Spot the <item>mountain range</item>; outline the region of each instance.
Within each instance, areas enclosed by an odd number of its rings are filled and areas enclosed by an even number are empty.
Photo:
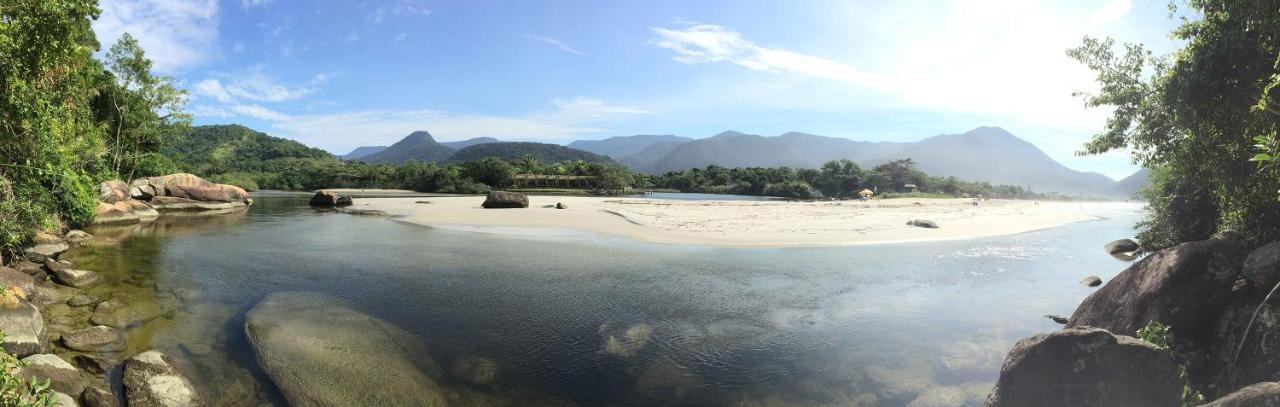
[[[922,171],[932,175],[951,176],[964,180],[1021,186],[1037,191],[1089,196],[1127,198],[1147,183],[1149,173],[1144,169],[1119,182],[1099,173],[1076,171],[1058,163],[1034,145],[998,127],[980,127],[964,133],[934,136],[915,142],[868,142],[794,132],[769,137],[728,130],[708,138],[698,139],[669,135],[639,135],[575,141],[565,146],[537,143],[510,143],[491,138],[478,138],[462,141],[438,143],[425,131],[415,132],[390,147],[361,147],[342,158],[378,163],[402,163],[409,160],[437,162],[456,161],[492,156],[512,160],[529,153],[544,162],[578,159],[593,161],[616,161],[636,171],[657,174],[716,165],[727,167],[774,167],[817,168],[829,160],[850,159],[865,167],[872,167],[897,159],[911,158]]]

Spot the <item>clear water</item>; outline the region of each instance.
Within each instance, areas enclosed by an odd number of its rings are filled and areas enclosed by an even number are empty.
[[[1134,205],[1088,205],[1106,219],[1013,236],[961,241],[817,248],[739,249],[651,244],[586,234],[532,239],[434,229],[381,218],[319,212],[306,207],[307,196],[260,196],[248,214],[165,222],[142,228],[93,230],[100,244],[71,253],[78,267],[101,271],[109,281],[94,291],[144,301],[176,288],[195,290],[199,297],[179,312],[128,332],[132,352],[154,347],[181,358],[207,386],[220,392],[220,405],[282,404],[276,389],[259,370],[243,333],[243,314],[267,293],[286,290],[317,291],[339,296],[361,311],[387,320],[423,338],[440,366],[481,357],[496,362],[498,373],[492,384],[473,384],[447,376],[445,386],[490,395],[518,406],[532,400],[551,400],[574,405],[979,405],[996,378],[1005,353],[1018,338],[1058,327],[1042,314],[1068,315],[1091,290],[1076,283],[1085,275],[1112,276],[1126,266],[1103,253],[1102,244],[1129,235],[1138,213]]]

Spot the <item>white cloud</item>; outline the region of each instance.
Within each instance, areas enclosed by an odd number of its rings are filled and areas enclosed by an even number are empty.
[[[542,42],[553,46],[563,51],[580,56],[585,56],[586,54],[579,50],[560,40],[547,36],[523,35],[524,38]]]
[[[196,95],[212,97],[220,102],[227,103],[236,100],[243,100],[263,102],[280,102],[294,100],[310,95],[317,91],[319,87],[330,79],[330,75],[324,74],[316,74],[306,83],[292,86],[280,83],[273,78],[256,69],[248,73],[240,75],[227,79],[207,78],[196,83],[193,90]]]
[[[1096,22],[1110,22],[1121,18],[1128,14],[1132,7],[1132,0],[1110,0],[1094,13],[1091,17]]]
[[[407,17],[418,16],[426,16],[432,14],[432,10],[424,6],[413,0],[397,0],[393,6],[389,7],[379,7],[375,9],[371,17],[373,23],[378,24],[382,23],[388,14]]]
[[[560,121],[581,122],[588,122],[599,119],[631,114],[650,114],[654,112],[632,106],[616,105],[609,104],[601,100],[580,95],[572,99],[553,99],[551,103],[559,109],[555,112],[545,116]]]
[[[217,0],[103,0],[100,5],[103,14],[91,24],[105,49],[113,44],[126,32],[136,37],[154,63],[155,69],[162,72],[172,72],[200,64],[209,58],[208,50],[213,48],[218,36],[218,13]]]
[[[675,60],[687,64],[697,64],[721,62],[730,62],[753,70],[777,73],[791,73],[873,87],[880,83],[873,76],[847,65],[829,59],[797,53],[785,49],[762,47],[746,39],[739,33],[724,27],[708,24],[699,24],[680,29],[652,28],[658,37],[650,42],[655,46],[676,51]]]
[[[241,0],[241,8],[247,9],[260,6],[264,6],[270,4],[275,0]]]
[[[287,115],[259,105],[251,105],[235,104],[230,106],[230,110],[237,114],[248,117],[268,121],[279,122],[292,120],[292,116]]]

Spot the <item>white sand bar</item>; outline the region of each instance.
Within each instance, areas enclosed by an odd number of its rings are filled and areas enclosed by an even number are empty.
[[[819,246],[960,239],[1013,234],[1095,219],[1080,203],[997,200],[984,201],[974,207],[969,199],[896,199],[873,202],[847,201],[792,202],[780,201],[688,201],[603,197],[529,196],[530,207],[526,209],[482,209],[483,196],[384,198],[356,199],[356,208],[381,210],[408,222],[429,226],[473,231],[479,228],[541,228],[570,229],[632,238],[656,243],[751,247]],[[912,219],[934,220],[940,227],[929,229],[906,225]],[[568,209],[547,208],[558,202],[566,204]]]

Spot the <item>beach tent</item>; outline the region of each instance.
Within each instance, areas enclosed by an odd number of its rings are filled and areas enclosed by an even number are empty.
[[[865,198],[870,197],[875,194],[874,193],[874,192],[868,189],[864,189],[858,193],[860,195]]]

